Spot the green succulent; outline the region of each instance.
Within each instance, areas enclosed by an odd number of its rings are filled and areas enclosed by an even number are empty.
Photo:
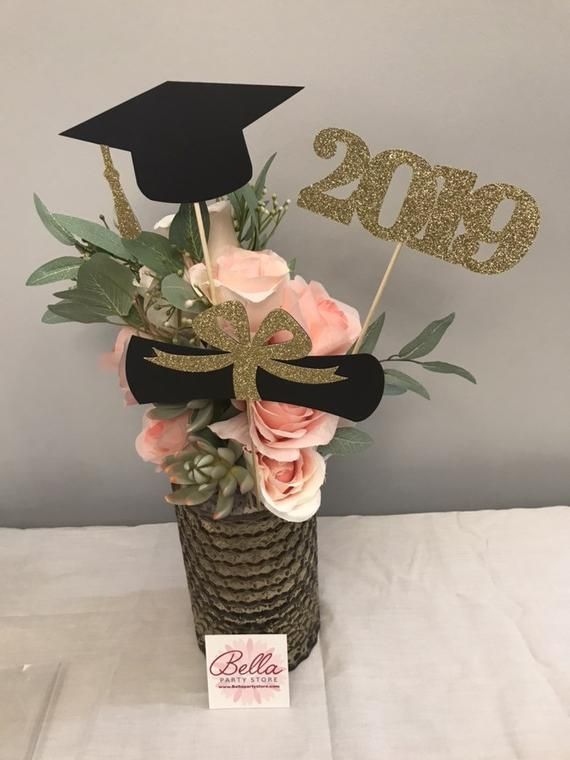
[[[172,492],[166,496],[166,501],[171,504],[185,506],[197,506],[211,499],[217,494],[216,505],[212,515],[214,519],[222,519],[230,514],[234,505],[234,498],[237,492],[244,494],[254,490],[255,481],[247,468],[237,463],[242,457],[243,451],[241,446],[233,441],[228,441],[228,446],[216,447],[201,437],[191,441],[191,447],[178,454],[164,459],[163,468],[175,487]]]

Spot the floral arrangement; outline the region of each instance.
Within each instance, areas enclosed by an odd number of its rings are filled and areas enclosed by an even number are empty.
[[[57,303],[49,305],[42,321],[51,324],[73,321],[84,323],[112,323],[120,326],[113,351],[103,357],[102,364],[117,371],[127,406],[136,402],[127,387],[123,364],[128,341],[133,334],[187,346],[201,345],[193,331],[193,318],[211,305],[213,283],[219,300],[239,300],[245,307],[253,331],[273,308],[283,308],[294,316],[311,338],[313,355],[349,354],[361,334],[361,322],[356,309],[334,298],[319,281],[308,282],[295,272],[296,263],[267,248],[268,242],[285,216],[290,202],[280,203],[275,194],[267,194],[266,180],[274,155],[265,164],[256,181],[209,205],[201,204],[215,283],[209,282],[193,205],[183,203],[175,214],[162,218],[151,231],[142,231],[123,192],[108,152],[103,149],[107,179],[113,191],[120,235],[110,229],[103,215],[98,223],[50,212],[36,196],[35,205],[42,222],[58,241],[75,249],[75,255],[58,257],[35,270],[26,283],[33,286],[70,280],[70,288],[56,292]],[[244,402],[201,400],[182,405],[155,405],[144,414],[143,428],[136,441],[138,455],[167,474],[173,487],[165,501],[188,507],[211,502],[213,519],[226,518],[234,509],[253,510],[262,506],[287,521],[304,521],[319,509],[328,458],[362,451],[373,442],[367,434],[332,414],[280,402],[253,401],[248,414]],[[451,373],[475,382],[468,370],[445,362],[425,360],[452,324],[454,313],[431,323],[403,348],[381,360],[385,371],[385,395],[402,395],[411,391],[429,400],[428,390],[418,380],[391,365],[412,364],[430,372]],[[373,353],[385,322],[384,313],[369,327],[359,350]]]

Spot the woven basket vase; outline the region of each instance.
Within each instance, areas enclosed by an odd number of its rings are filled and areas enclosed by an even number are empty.
[[[175,507],[198,644],[204,652],[204,634],[249,634],[262,633],[287,634],[288,640],[289,670],[293,669],[308,656],[316,642],[319,629],[319,612],[317,566],[317,540],[316,517],[301,523],[285,522],[266,510],[247,514],[233,515],[218,521],[213,521],[206,510],[182,507]]]

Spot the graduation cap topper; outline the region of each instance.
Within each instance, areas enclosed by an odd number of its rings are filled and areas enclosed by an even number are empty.
[[[202,201],[225,195],[247,183],[252,175],[252,167],[243,133],[244,128],[300,91],[302,87],[288,86],[167,81],[61,133],[65,136],[131,152],[138,186],[142,193],[151,200],[177,203]]]
[[[148,402],[174,404],[200,398],[279,401],[317,409],[358,421],[371,415],[381,400],[384,384],[383,370],[377,359],[370,355],[308,356],[312,346],[310,338],[298,322],[284,309],[273,310],[265,318],[252,339],[245,307],[239,301],[229,301],[210,307],[193,320],[196,335],[213,348],[205,349],[167,344],[136,337],[131,338],[126,355],[125,372],[130,389],[139,404]],[[275,334],[286,330],[291,336],[288,340],[277,343],[267,343]]]
[[[178,403],[200,398],[280,401],[322,410],[357,421],[369,416],[380,402],[384,384],[384,373],[378,360],[369,355],[309,357],[312,346],[309,336],[290,314],[280,308],[269,313],[252,339],[244,305],[234,300],[217,305],[213,289],[214,305],[193,320],[194,333],[211,348],[185,347],[134,337],[130,340],[124,365],[129,386],[138,403]],[[242,130],[303,88],[297,87],[179,82],[166,82],[62,133],[66,136],[131,152],[138,186],[146,197],[163,202],[194,203],[210,282],[211,266],[198,202],[225,195],[249,182],[253,172]],[[288,341],[271,344],[267,343],[280,330],[292,334]],[[219,323],[220,317],[230,324],[229,335]]]

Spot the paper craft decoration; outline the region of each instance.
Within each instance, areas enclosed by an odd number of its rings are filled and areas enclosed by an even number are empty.
[[[65,136],[131,152],[137,183],[142,193],[151,200],[177,203],[202,201],[222,196],[245,185],[252,176],[252,167],[243,133],[243,129],[301,90],[303,87],[287,86],[167,81],[61,133]]]
[[[319,157],[329,159],[334,157],[339,143],[346,144],[346,154],[341,164],[326,177],[301,190],[298,199],[298,205],[341,223],[349,224],[355,213],[363,226],[375,237],[404,243],[407,247],[462,266],[472,271],[484,274],[496,274],[509,270],[521,260],[536,237],[540,221],[539,207],[533,197],[523,189],[509,184],[489,184],[473,190],[478,176],[473,171],[438,165],[432,166],[422,157],[406,150],[386,150],[372,157],[364,141],[354,133],[343,129],[327,128],[317,133],[313,148]],[[397,219],[390,228],[379,225],[378,218],[388,187],[396,169],[403,165],[412,168],[412,176],[408,191]],[[503,200],[512,200],[515,205],[510,218],[500,231],[491,227],[493,215]],[[328,191],[346,185],[359,179],[358,187],[345,200],[328,195]],[[496,243],[497,247],[489,258],[481,260],[475,258],[481,243]],[[461,221],[466,232],[456,235]],[[444,183],[438,192],[438,179]]]
[[[299,323],[286,311],[278,308],[267,315],[252,339],[245,307],[240,302],[228,301],[205,310],[193,320],[195,334],[212,348],[206,349],[179,346],[136,337],[131,338],[126,355],[126,378],[132,393],[139,403],[157,403],[174,404],[200,398],[279,401],[321,410],[356,421],[366,418],[375,410],[381,399],[384,386],[384,375],[380,362],[371,355],[309,356],[311,340]],[[283,342],[268,344],[269,340],[280,331],[287,331],[292,336]]]

